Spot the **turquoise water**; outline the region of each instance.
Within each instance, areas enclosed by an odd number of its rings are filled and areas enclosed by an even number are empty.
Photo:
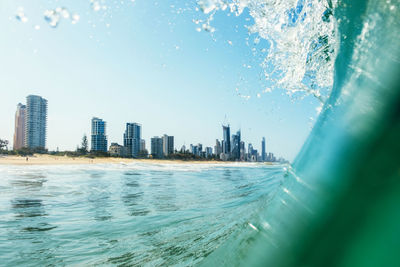
[[[346,1],[326,1],[332,9],[327,8],[327,12],[335,22],[336,48],[336,58],[329,58],[334,61],[332,90],[311,133],[284,179],[283,183],[266,208],[260,212],[253,228],[248,227],[225,243],[202,262],[203,266],[378,266],[400,266],[398,254],[400,235],[400,214],[399,210],[400,196],[400,40],[400,1],[350,0]],[[312,5],[325,1],[308,1]]]
[[[314,128],[291,167],[231,166],[161,166],[132,171],[109,167],[89,167],[3,168],[1,174],[1,223],[0,262],[7,265],[83,264],[174,265],[233,266],[400,266],[398,254],[400,235],[400,159],[400,2],[389,0],[346,0],[342,1],[307,1],[307,7],[323,7],[323,21],[328,23],[325,31],[320,31],[321,21],[311,19],[296,31],[307,43],[300,42],[294,54],[301,55],[308,52],[309,33],[332,35],[319,38],[337,41],[318,51],[311,73],[325,66],[320,79],[329,81],[332,75],[333,83]],[[263,5],[264,1],[246,1],[257,16],[266,16],[260,22],[268,21],[268,8],[274,12],[275,5]],[[274,27],[277,33],[277,40],[284,44],[279,51],[289,51],[295,43],[280,27]],[[295,71],[309,63],[295,56],[293,62],[284,58],[275,62]],[[283,15],[287,14],[286,2],[281,0],[279,7]],[[320,14],[308,12],[311,18]],[[288,76],[288,81],[297,81]]]
[[[249,226],[257,213],[266,206],[283,179],[283,166],[269,166],[258,164],[226,164],[222,165],[186,164],[161,164],[157,165],[145,164],[118,164],[112,165],[46,166],[0,166],[0,266],[98,265],[153,266],[177,265],[182,266],[192,265],[201,261],[234,234]]]

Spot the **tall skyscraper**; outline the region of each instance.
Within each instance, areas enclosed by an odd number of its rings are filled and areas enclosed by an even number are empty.
[[[127,147],[128,155],[128,156],[133,157],[135,158],[139,156],[140,147],[141,139],[141,125],[137,123],[127,123],[126,126],[126,130],[124,134],[124,146]]]
[[[47,116],[47,100],[39,96],[35,95],[28,95],[27,98],[25,126],[25,135],[24,146],[28,148],[46,148],[46,138]]]
[[[240,159],[240,150],[241,134],[240,130],[234,135],[232,135],[232,151],[231,155],[233,159],[238,160]]]
[[[212,148],[210,147],[206,147],[205,150],[205,154],[206,158],[210,158],[212,155]]]
[[[174,153],[174,138],[173,136],[169,136],[165,134],[164,135],[162,138],[163,140],[163,153],[166,157],[167,156]]]
[[[17,110],[15,114],[15,127],[14,136],[13,149],[16,150],[21,148],[24,147],[25,143],[25,134],[26,114],[26,106],[19,103],[17,106]]]
[[[229,125],[225,126],[223,124],[223,134],[222,149],[224,154],[230,154],[231,150],[230,132],[230,127]]]
[[[107,152],[107,145],[106,126],[106,122],[96,117],[92,117],[91,138],[91,151],[106,152]]]
[[[241,161],[245,160],[245,143],[246,142],[242,141],[240,143],[240,159]]]
[[[151,154],[153,157],[154,158],[163,158],[163,138],[161,138],[156,136],[152,138],[151,139]]]
[[[261,158],[263,162],[266,161],[266,146],[265,137],[262,138],[261,147]]]
[[[216,143],[214,147],[214,151],[215,155],[220,156],[220,155],[222,152],[222,147],[220,142],[217,138],[216,141]]]

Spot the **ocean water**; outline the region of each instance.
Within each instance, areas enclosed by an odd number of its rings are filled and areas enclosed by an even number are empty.
[[[245,228],[251,228],[254,218],[268,203],[282,182],[285,167],[280,165],[272,166],[260,164],[156,164],[137,163],[131,164],[68,165],[60,166],[0,166],[0,266],[116,265],[125,266],[189,266],[200,262],[233,235]]]
[[[242,8],[249,8],[256,19],[262,17],[253,28],[259,29],[260,36],[269,34],[269,30],[275,33],[273,41],[284,45],[284,55],[296,59],[296,53],[314,53],[313,46],[305,47],[299,46],[304,37],[308,43],[310,35],[318,36],[319,26],[333,31],[320,31],[328,37],[318,48],[316,66],[331,73],[326,79],[332,78],[332,87],[322,100],[323,105],[318,119],[300,152],[288,170],[288,174],[267,207],[260,212],[253,229],[247,228],[226,242],[202,262],[202,266],[394,266],[400,266],[398,254],[400,235],[400,156],[400,2],[396,0],[289,1],[233,1]],[[305,17],[294,25],[297,38],[292,47],[285,47],[290,34],[286,23],[293,10],[299,10],[298,17]],[[286,70],[296,69],[309,62],[300,61]],[[305,13],[295,7],[300,4],[307,7],[311,13]],[[281,10],[278,15],[264,18],[271,10]],[[214,8],[220,8],[225,1],[213,0]],[[309,24],[305,24],[307,16],[313,17]],[[315,78],[316,86],[321,86]],[[272,61],[280,65],[279,60]],[[276,17],[276,22],[269,23]]]
[[[151,209],[121,201],[121,194],[142,202],[145,195],[123,192],[124,186],[118,187],[120,194],[106,194],[99,199],[85,191],[66,197],[64,201],[76,199],[76,205],[86,212],[73,211],[74,205],[52,210],[51,206],[62,200],[64,189],[79,187],[80,178],[71,174],[78,170],[55,171],[53,175],[69,177],[77,183],[63,186],[54,197],[54,203],[43,201],[48,194],[20,204],[17,200],[27,196],[21,184],[10,192],[11,169],[7,171],[6,179],[2,179],[1,212],[1,263],[16,264],[18,259],[32,264],[54,260],[61,264],[63,260],[73,264],[121,264],[134,265],[134,260],[143,259],[150,264],[222,266],[400,266],[398,254],[400,235],[400,156],[400,2],[396,0],[281,0],[206,0],[198,2],[200,9],[211,17],[205,22],[207,28],[211,27],[214,13],[225,9],[238,16],[247,8],[255,23],[248,27],[251,33],[270,42],[270,50],[263,63],[265,79],[273,82],[275,88],[287,90],[289,95],[299,93],[316,96],[321,102],[320,115],[312,131],[292,165],[283,171],[282,167],[246,168],[229,167],[184,172],[176,170],[159,175],[170,175],[176,179],[181,175],[186,177],[187,187],[171,186],[169,191],[159,187],[159,192],[186,192],[187,199],[172,193],[172,199],[180,200],[179,205],[167,205],[170,209],[187,205],[193,208],[184,211],[166,211],[167,218],[159,217],[165,232],[158,233],[146,243],[128,243],[138,229],[151,228],[153,221],[139,221],[149,217],[156,206],[150,203],[170,203],[168,198],[146,203]],[[116,229],[112,234],[114,241],[97,242],[104,231],[101,226],[118,219],[112,215],[122,211],[125,218],[135,218],[140,222],[124,229],[128,219],[115,224]],[[63,227],[70,227],[70,233],[81,233],[77,241],[59,233],[62,228],[53,220],[58,218],[71,219]],[[90,181],[101,190],[106,190],[104,175],[98,179],[83,179],[83,189]],[[40,194],[42,186],[54,180],[47,177],[31,184],[32,192]],[[209,201],[207,205],[191,201],[188,192],[197,193],[200,200]],[[110,258],[99,252],[114,246],[118,248]],[[113,209],[112,200],[119,195],[120,210]],[[17,169],[14,173],[16,181],[24,175],[25,169]],[[255,182],[248,187],[235,187],[247,179]],[[119,183],[111,184],[113,189],[122,184],[124,175],[120,171]],[[230,169],[231,180],[225,182],[223,172]],[[86,214],[80,222],[73,223],[76,214]],[[102,173],[83,168],[80,172],[90,176],[89,172]],[[39,218],[33,226],[22,224]],[[43,235],[32,242],[30,236]],[[177,238],[163,242],[164,238],[173,236]],[[150,254],[143,247],[154,247]],[[25,215],[23,209],[35,211]],[[202,177],[195,184],[194,177]],[[178,235],[168,235],[178,230]],[[190,218],[181,222],[181,217]],[[43,245],[43,250],[34,250]],[[78,206],[93,203],[85,207]]]

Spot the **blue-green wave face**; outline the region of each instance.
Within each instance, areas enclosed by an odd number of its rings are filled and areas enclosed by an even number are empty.
[[[329,23],[321,28],[334,27],[330,32],[326,31],[325,58],[316,64],[325,70],[321,75],[327,78],[332,70],[332,84],[324,104],[318,121],[294,163],[288,170],[284,183],[269,205],[252,222],[252,226],[234,237],[205,261],[204,266],[221,264],[227,266],[235,265],[248,266],[398,266],[400,262],[397,253],[400,237],[400,214],[398,206],[400,202],[400,141],[400,5],[398,1],[365,0],[353,1],[299,1],[314,8],[325,6],[324,16],[319,21],[314,17],[314,23]],[[255,9],[269,7],[264,1],[250,1]],[[313,90],[314,95],[321,96],[320,92]],[[311,33],[316,25],[311,25]],[[310,88],[304,88],[310,93]]]

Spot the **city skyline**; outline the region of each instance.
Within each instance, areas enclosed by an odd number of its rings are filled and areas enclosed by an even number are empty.
[[[148,143],[153,135],[164,133],[174,133],[176,147],[201,142],[209,146],[214,146],[215,138],[220,136],[221,122],[229,122],[233,129],[241,129],[242,135],[260,151],[259,137],[266,135],[270,144],[268,149],[288,159],[294,159],[314,123],[309,117],[316,117],[316,108],[321,104],[311,96],[295,102],[278,88],[273,89],[262,81],[261,57],[253,55],[252,49],[259,51],[269,46],[263,41],[253,45],[255,35],[249,35],[246,25],[251,24],[251,16],[245,11],[240,17],[228,16],[222,12],[215,15],[213,25],[217,31],[212,33],[205,31],[198,32],[194,19],[204,18],[203,13],[188,9],[176,16],[176,12],[183,3],[177,1],[173,9],[168,2],[160,2],[156,5],[150,1],[139,1],[115,11],[119,14],[101,21],[101,12],[91,12],[85,3],[74,3],[74,12],[80,14],[81,19],[75,26],[64,20],[55,28],[51,28],[43,18],[43,8],[54,8],[53,4],[46,7],[24,0],[17,3],[10,1],[0,9],[0,28],[4,35],[4,42],[0,43],[0,55],[5,63],[0,66],[2,72],[7,74],[0,77],[0,83],[6,92],[0,109],[0,137],[12,141],[16,105],[28,94],[44,95],[52,105],[48,116],[48,130],[47,147],[52,150],[74,150],[85,132],[89,138],[91,130],[87,123],[94,115],[108,121],[108,138],[123,145],[122,134],[126,122],[136,121],[148,126],[141,133]],[[30,19],[27,23],[18,22],[13,16],[20,5],[24,5],[24,11]],[[73,6],[66,2],[65,6]]]
[[[35,95],[27,95],[27,106],[18,102],[15,117],[14,137],[12,146],[14,150],[25,147],[32,148],[46,148],[47,100],[42,97]],[[142,125],[136,122],[126,123],[126,128],[123,134],[123,145],[119,145],[118,141],[112,141],[110,146],[108,146],[107,125],[106,121],[97,117],[92,117],[91,122],[90,151],[95,152],[110,152],[110,155],[117,155],[136,158],[140,157],[139,152],[145,151],[145,140],[142,136]],[[226,125],[222,124],[222,137],[220,142],[217,137],[214,149],[210,146],[204,146],[204,151],[202,142],[197,145],[190,144],[190,150],[186,150],[185,144],[182,145],[180,152],[190,151],[190,153],[201,156],[203,152],[206,157],[210,155],[216,155],[223,160],[249,160],[245,156],[245,142],[241,140],[241,128],[234,134],[230,135],[230,124]],[[151,137],[149,142],[151,146],[149,154],[157,158],[162,158],[179,150],[174,144],[174,137],[164,134],[160,137],[156,136]],[[274,158],[272,152],[272,157],[266,158],[265,141],[265,137],[262,137],[261,146],[261,153],[257,155],[257,150],[255,150],[256,162],[258,156],[262,161],[267,161]],[[253,154],[253,145],[249,142],[249,148],[246,154]],[[35,144],[28,145],[33,138],[35,136]],[[26,131],[31,128],[35,130]]]

